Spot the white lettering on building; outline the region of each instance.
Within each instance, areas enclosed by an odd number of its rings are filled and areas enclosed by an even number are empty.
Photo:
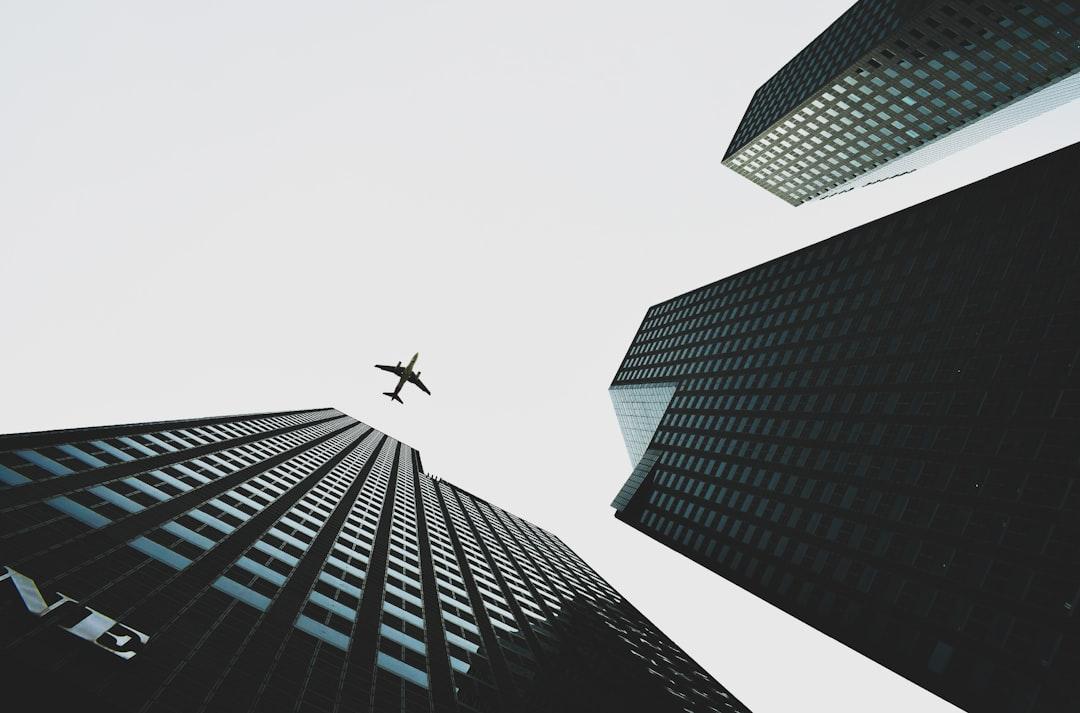
[[[148,642],[149,636],[123,624],[57,591],[51,604],[41,592],[33,579],[5,566],[0,573],[0,582],[7,580],[11,582],[27,610],[39,617],[61,609],[66,613],[82,613],[82,618],[64,617],[67,622],[75,622],[70,626],[59,624],[61,628],[123,659],[130,659]]]

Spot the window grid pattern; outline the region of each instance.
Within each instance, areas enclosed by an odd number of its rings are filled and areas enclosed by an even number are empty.
[[[341,427],[349,417],[342,418],[269,438],[146,472],[74,491],[8,514],[13,522],[30,521],[34,524],[25,530],[54,528],[60,520],[73,534],[104,527],[132,514],[141,512],[154,505],[165,502],[286,451]],[[66,445],[64,450],[75,458],[91,461],[97,458],[74,445]],[[173,434],[187,443],[201,436],[193,428],[187,434]],[[182,559],[172,558],[172,564],[183,563]],[[53,512],[52,516],[42,516],[45,510]],[[200,511],[198,517],[212,517]],[[153,552],[163,554],[158,547]],[[56,475],[70,474],[56,471]],[[176,525],[177,533],[183,526]]]
[[[343,651],[347,651],[356,619],[356,612],[363,593],[368,565],[371,557],[374,532],[366,525],[364,516],[373,502],[370,489],[366,496],[354,503],[336,537],[330,553],[326,558],[296,622],[298,628]],[[327,516],[338,504],[366,461],[371,457],[383,434],[373,430],[364,440],[320,485],[323,489],[323,511]],[[388,449],[385,445],[373,470],[376,480],[371,482],[371,488],[377,488],[380,478],[384,488],[389,469],[387,458]],[[280,533],[269,532],[280,538]]]
[[[381,605],[378,650],[376,662],[382,676],[385,671],[405,682],[401,706],[403,710],[427,710],[429,681],[427,666],[427,644],[424,626],[424,606],[421,580],[420,545],[417,539],[411,449],[404,445],[399,455],[398,471],[393,496],[388,562]],[[416,691],[416,687],[426,690],[422,695]]]
[[[215,583],[215,587],[233,596],[237,595],[237,585],[244,587],[238,599],[263,611],[284,585],[339,501],[352,476],[348,468],[359,460],[359,454],[354,452],[320,479],[243,554],[230,565]],[[357,426],[265,473],[237,490],[244,491],[253,503],[261,500],[264,506],[294,488],[361,434],[364,428]]]
[[[615,385],[681,379],[649,447],[659,458],[629,504],[617,517],[963,707],[996,711],[1063,710],[1080,698],[1072,673],[1080,664],[1080,635],[1072,620],[1080,599],[1080,486],[1075,468],[1080,407],[1080,352],[1074,236],[1080,229],[1075,180],[1080,146],[1074,146],[649,308],[616,377]]]
[[[157,431],[112,438],[103,438],[35,448],[0,451],[0,489],[73,474],[117,464],[136,461],[149,457],[179,452],[203,445],[226,442],[236,438],[315,421],[333,415],[333,411],[320,411],[311,413],[295,414],[179,429]],[[211,454],[211,461],[224,456],[220,454]]]
[[[796,80],[787,66],[755,95],[744,121],[723,163],[793,205],[830,194],[860,176],[879,169],[902,156],[1077,72],[1080,68],[1080,13],[1075,2],[969,2],[949,0],[926,3],[900,4],[909,11],[917,6],[921,11],[898,26],[899,15],[890,23],[875,25],[879,34],[888,26],[892,32],[887,39],[826,80],[807,83],[803,72]],[[883,4],[864,0],[847,12],[837,25],[850,16],[876,17]],[[827,51],[843,41],[830,28],[806,50]],[[801,88],[798,106],[763,127],[779,106],[789,105],[796,85]],[[1024,113],[1010,113],[1020,122]]]
[[[430,553],[435,575],[441,619],[442,618],[456,701],[467,710],[488,711],[498,710],[498,695],[476,617],[471,605],[470,599],[451,537],[439,504],[436,481],[426,476],[420,479],[421,501],[427,523]]]
[[[28,560],[28,574],[150,635],[133,678],[101,658],[63,655],[58,669],[47,637],[41,650],[51,673],[108,697],[108,707],[121,713],[199,709],[212,713],[278,710],[332,711],[355,706],[415,713],[442,710],[444,701],[463,713],[495,713],[501,711],[627,710],[640,703],[659,713],[746,711],[742,706],[629,605],[562,542],[542,530],[450,484],[419,472],[419,454],[342,414],[334,420],[217,451],[71,492],[87,510],[109,520],[89,526],[83,539],[53,555],[56,574]],[[242,432],[227,424],[213,429],[169,429],[194,448],[198,439],[229,439]],[[100,486],[121,497],[160,491],[149,506],[118,513]],[[49,633],[48,624],[30,619],[22,640]],[[88,558],[83,541],[105,548]],[[144,489],[126,490],[129,479],[137,479]],[[423,540],[417,512],[424,513]],[[109,681],[105,692],[92,682]]]
[[[802,50],[756,91],[725,155],[726,159],[749,143],[764,130],[802,103],[807,95],[820,87],[897,29],[911,15],[923,9],[929,3],[918,0],[908,0],[899,3],[894,0],[860,0],[835,21],[809,45]]]
[[[464,550],[467,566],[477,587],[486,615],[492,626],[499,645],[501,656],[506,662],[518,690],[527,690],[535,667],[535,661],[520,631],[484,554],[472,532],[471,527],[454,495],[455,489],[443,481],[438,486],[442,492],[456,535]]]

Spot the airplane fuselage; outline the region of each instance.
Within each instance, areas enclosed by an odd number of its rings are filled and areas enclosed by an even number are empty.
[[[413,373],[413,367],[417,361],[419,355],[417,351],[410,360],[401,376],[395,388],[392,393],[398,395]]]

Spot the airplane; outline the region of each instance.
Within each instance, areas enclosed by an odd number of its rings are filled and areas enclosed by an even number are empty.
[[[431,394],[428,388],[419,380],[420,372],[412,370],[417,361],[419,354],[416,352],[407,365],[403,367],[400,361],[394,366],[382,365],[376,364],[375,367],[392,373],[400,378],[395,389],[391,392],[384,392],[383,394],[400,403],[404,403],[400,397],[399,394],[406,382],[412,383],[429,395]]]

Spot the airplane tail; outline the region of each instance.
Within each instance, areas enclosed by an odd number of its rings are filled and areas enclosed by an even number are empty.
[[[393,400],[403,404],[402,400],[396,393],[392,392],[385,392],[382,394],[389,397]]]

